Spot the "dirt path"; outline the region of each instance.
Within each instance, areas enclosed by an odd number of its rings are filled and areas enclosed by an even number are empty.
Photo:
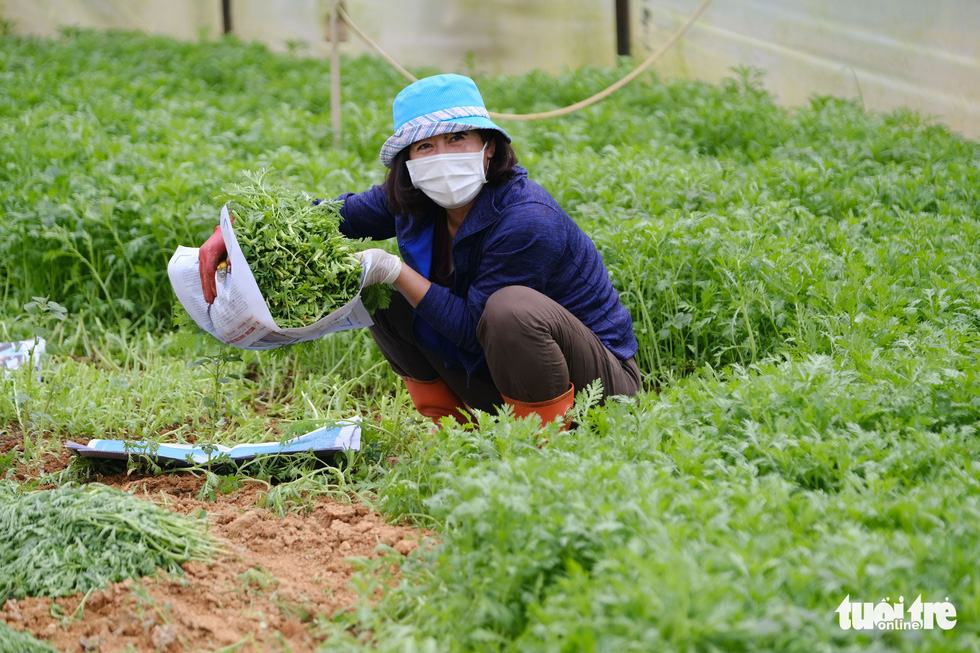
[[[10,600],[0,610],[0,619],[15,629],[24,630],[66,652],[135,650],[140,651],[210,651],[241,643],[234,651],[291,651],[297,653],[314,650],[323,637],[315,626],[315,615],[328,615],[352,605],[357,598],[348,585],[353,570],[346,559],[353,556],[374,557],[379,543],[389,546],[407,556],[429,532],[387,524],[366,507],[325,499],[316,503],[310,514],[279,517],[256,505],[261,484],[256,483],[207,503],[195,499],[203,481],[188,474],[135,478],[121,473],[92,479],[143,496],[178,513],[195,514],[205,511],[211,532],[227,549],[212,564],[186,563],[183,576],[162,575],[119,583],[91,594],[81,607],[83,596]],[[46,454],[43,461],[44,472],[58,471],[70,462],[68,454]],[[0,453],[11,450],[10,440],[0,443]]]

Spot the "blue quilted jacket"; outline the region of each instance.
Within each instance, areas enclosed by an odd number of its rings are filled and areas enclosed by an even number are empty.
[[[433,284],[414,311],[413,330],[417,343],[442,357],[446,365],[474,372],[485,359],[475,332],[489,295],[502,287],[514,285],[528,286],[555,300],[590,328],[613,354],[623,361],[635,356],[638,348],[629,311],[622,305],[594,243],[541,186],[529,179],[525,169],[515,166],[516,177],[506,182],[485,185],[460,227],[451,245],[456,284],[452,290]],[[380,240],[396,237],[402,261],[428,279],[432,261],[433,219],[406,218],[390,214],[382,186],[375,186],[362,193],[343,195],[341,230],[347,237]]]

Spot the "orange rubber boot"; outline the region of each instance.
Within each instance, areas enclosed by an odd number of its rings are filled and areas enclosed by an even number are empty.
[[[463,424],[468,422],[466,409],[464,403],[441,377],[431,381],[420,381],[406,377],[402,377],[411,398],[418,412],[424,416],[432,419],[436,426],[440,426],[440,418],[448,416],[453,417],[458,423]]]
[[[503,397],[506,403],[512,406],[516,417],[525,417],[533,413],[539,415],[542,424],[546,424],[565,414],[574,404],[574,385],[570,384],[569,390],[553,399],[540,402],[523,402],[507,397]],[[567,422],[561,430],[568,429]]]

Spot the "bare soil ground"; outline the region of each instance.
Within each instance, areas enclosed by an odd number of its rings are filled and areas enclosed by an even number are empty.
[[[41,597],[9,600],[0,609],[0,619],[15,629],[27,631],[61,651],[213,651],[227,647],[237,652],[313,651],[324,637],[315,626],[315,615],[330,615],[353,604],[357,597],[348,585],[353,571],[348,557],[376,557],[378,544],[388,545],[407,556],[431,533],[414,528],[390,525],[363,505],[351,505],[328,499],[319,500],[308,514],[290,514],[284,519],[257,505],[257,493],[266,486],[256,483],[207,503],[196,499],[204,479],[181,473],[140,477],[116,471],[91,480],[135,493],[176,512],[195,515],[205,510],[211,532],[226,550],[210,564],[190,563],[183,565],[183,575],[161,574],[114,584],[85,598],[82,594],[54,599]],[[40,469],[16,471],[21,480],[64,469],[72,458],[66,453],[44,454]],[[19,445],[19,432],[0,437],[0,455]]]

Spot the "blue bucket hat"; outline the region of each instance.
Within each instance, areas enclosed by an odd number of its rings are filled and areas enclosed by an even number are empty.
[[[396,97],[393,104],[394,133],[382,146],[380,156],[385,166],[390,168],[395,157],[401,150],[415,142],[437,135],[477,129],[496,129],[510,142],[510,137],[505,131],[491,121],[482,97],[474,81],[468,77],[456,74],[442,74],[421,79],[404,88]]]

